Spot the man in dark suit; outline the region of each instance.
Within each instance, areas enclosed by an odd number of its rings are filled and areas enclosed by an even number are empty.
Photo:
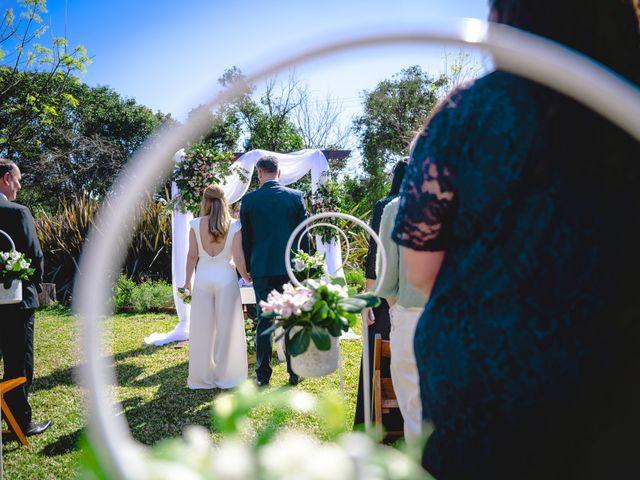
[[[274,289],[282,292],[282,286],[289,281],[284,262],[286,244],[291,233],[307,216],[304,200],[302,192],[284,187],[278,181],[280,174],[277,157],[267,156],[260,159],[256,164],[260,188],[244,196],[241,207],[240,216],[242,227],[242,239],[247,268],[252,278],[257,303],[267,299],[268,294]],[[259,307],[256,340],[256,376],[259,385],[268,385],[272,372],[270,361],[272,354],[272,335],[261,335],[271,324],[271,320],[262,317]],[[291,368],[289,355],[287,355],[287,368],[289,375],[289,384],[296,385],[300,380]]]
[[[0,348],[2,352],[4,372],[4,380],[26,376],[26,383],[4,395],[5,401],[25,435],[33,435],[41,433],[51,425],[50,421],[37,424],[32,422],[32,414],[28,399],[28,391],[33,379],[34,359],[34,351],[33,347],[35,308],[39,306],[37,294],[42,280],[44,261],[43,254],[36,234],[34,222],[31,214],[27,208],[14,202],[18,191],[21,187],[21,172],[13,162],[0,158],[0,229],[4,230],[14,241],[16,249],[31,260],[31,266],[36,270],[32,279],[22,282],[22,303],[0,306]],[[0,250],[8,252],[10,245],[5,236],[0,237]],[[11,433],[6,439],[15,438]]]

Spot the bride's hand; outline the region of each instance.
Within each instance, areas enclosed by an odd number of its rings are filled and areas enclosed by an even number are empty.
[[[191,294],[192,290],[192,285],[189,283],[185,283],[183,287],[183,288]]]

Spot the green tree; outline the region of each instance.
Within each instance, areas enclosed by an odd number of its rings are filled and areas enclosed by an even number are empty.
[[[34,124],[32,145],[29,149],[26,144],[18,154],[25,178],[24,187],[21,198],[25,203],[51,208],[57,206],[60,198],[84,194],[99,198],[108,193],[116,177],[129,157],[138,149],[160,123],[174,121],[169,117],[153,111],[131,99],[124,98],[108,87],[90,87],[78,81],[69,86],[65,93],[76,100],[64,105],[54,120],[46,126],[39,123]],[[36,80],[46,74],[40,73],[28,73]]]
[[[20,161],[20,153],[30,149],[27,144],[33,143],[33,133],[40,125],[46,129],[57,120],[63,109],[77,101],[69,92],[69,88],[78,82],[73,73],[84,71],[89,60],[83,47],[77,46],[69,51],[66,38],[51,37],[49,47],[40,42],[47,29],[47,25],[43,23],[42,14],[46,13],[46,0],[19,0],[20,10],[17,16],[11,8],[5,9],[0,24],[0,154]],[[29,75],[35,72],[42,73],[42,76]]]
[[[435,79],[416,65],[402,70],[390,79],[383,80],[371,91],[364,91],[363,114],[354,120],[354,129],[360,141],[363,159],[363,165],[373,198],[383,197],[386,178],[385,168],[408,154],[408,146],[415,133],[419,130],[436,104],[443,88],[447,86],[447,78],[444,74]]]

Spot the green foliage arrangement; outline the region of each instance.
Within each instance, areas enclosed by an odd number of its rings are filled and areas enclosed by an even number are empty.
[[[350,295],[343,279],[338,278],[327,281],[306,280],[300,288],[285,283],[283,293],[274,290],[269,295],[266,302],[261,300],[260,305],[264,317],[274,319],[273,324],[264,334],[269,334],[280,327],[284,330],[281,336],[285,336],[285,344],[290,355],[297,356],[307,351],[311,340],[320,351],[328,351],[331,347],[330,336],[339,337],[343,331],[347,331],[357,323],[357,315],[365,308],[379,306],[379,298],[369,293]],[[295,333],[291,333],[295,327]]]
[[[9,289],[14,280],[28,280],[35,273],[35,269],[31,267],[31,260],[26,258],[24,254],[14,250],[7,252],[0,252],[0,281],[5,289]]]
[[[219,152],[202,144],[197,144],[192,146],[186,154],[184,160],[178,163],[174,171],[173,178],[180,192],[175,201],[176,205],[183,213],[190,211],[195,215],[199,215],[202,199],[202,195],[206,187],[215,183],[221,184],[227,176],[233,174],[232,165],[234,158],[232,152]]]

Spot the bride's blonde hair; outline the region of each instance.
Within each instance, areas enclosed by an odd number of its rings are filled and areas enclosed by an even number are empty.
[[[213,242],[217,243],[223,240],[228,232],[231,219],[229,212],[229,207],[223,190],[218,184],[214,184],[207,187],[204,192],[201,209],[201,216],[208,216],[208,229],[213,237]]]

